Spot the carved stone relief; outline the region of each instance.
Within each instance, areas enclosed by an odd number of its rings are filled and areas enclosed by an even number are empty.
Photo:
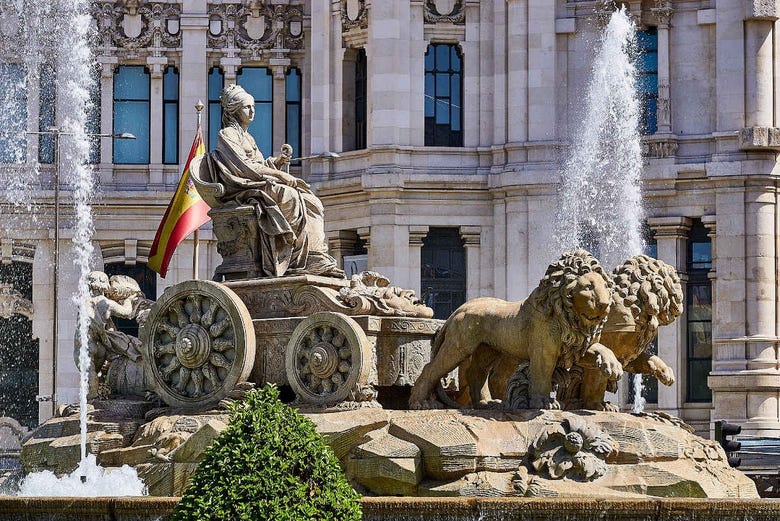
[[[365,0],[342,0],[341,5],[342,31],[346,32],[356,28],[366,29],[368,25],[368,21],[367,10],[365,4]]]
[[[668,139],[657,139],[644,138],[641,143],[642,155],[646,157],[659,158],[664,158],[673,157],[676,153],[678,149],[678,144],[676,140],[672,138]]]
[[[9,318],[15,314],[20,314],[31,319],[33,315],[33,306],[32,302],[24,298],[19,292],[14,289],[12,284],[0,284],[0,317],[5,318]]]
[[[116,2],[101,1],[93,2],[92,15],[96,21],[98,37],[101,46],[107,49],[117,48],[128,57],[136,57],[147,52],[146,48],[151,48],[153,55],[160,55],[162,49],[173,49],[181,47],[181,38],[180,25],[181,7],[177,4],[158,2],[145,3],[140,1]]]
[[[465,12],[463,0],[426,0],[425,4],[424,15],[425,23],[442,23],[465,24]]]
[[[303,12],[301,6],[289,5],[267,5],[257,1],[251,1],[246,3],[226,4],[210,4],[208,10],[209,20],[208,43],[211,48],[238,48],[251,55],[258,55],[262,50],[281,49],[303,49]]]

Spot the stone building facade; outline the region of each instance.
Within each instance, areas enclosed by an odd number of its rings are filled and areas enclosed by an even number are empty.
[[[101,133],[131,131],[140,138],[132,143],[103,138],[96,161],[99,191],[95,212],[96,267],[143,276],[152,292],[192,277],[193,238],[180,245],[165,281],[143,272],[158,222],[177,182],[197,125],[196,102],[204,102],[203,128],[208,140],[219,126],[218,94],[223,84],[237,82],[248,88],[258,101],[254,135],[266,155],[290,141],[299,156],[312,156],[291,169],[314,183],[326,207],[326,223],[331,251],[346,264],[381,271],[397,285],[413,288],[444,317],[464,299],[484,295],[520,300],[534,288],[555,253],[552,239],[561,159],[580,114],[593,51],[608,2],[588,0],[256,0],[95,1],[93,10],[98,37],[100,111],[94,123]],[[624,2],[637,24],[645,53],[640,68],[645,118],[643,185],[649,243],[658,256],[680,271],[687,296],[686,311],[674,325],[661,329],[657,350],[678,375],[675,385],[652,390],[649,407],[674,414],[707,433],[718,418],[739,422],[747,435],[780,435],[779,271],[777,157],[780,146],[780,85],[775,74],[780,46],[777,2],[752,0],[632,0]],[[32,337],[39,340],[37,395],[53,395],[59,403],[75,400],[77,379],[72,359],[73,316],[70,298],[76,281],[68,258],[69,230],[63,223],[59,289],[60,325],[55,348],[52,343],[52,235],[45,215],[35,225],[29,223],[3,230],[0,249],[4,265],[29,265]],[[200,231],[199,276],[208,279],[220,261],[208,224]],[[27,124],[35,129],[41,110],[30,97]],[[38,200],[51,205],[52,188],[43,181]],[[39,403],[40,419],[52,414],[51,402]],[[630,395],[627,384],[614,398],[626,405]],[[35,158],[37,142],[27,150]]]

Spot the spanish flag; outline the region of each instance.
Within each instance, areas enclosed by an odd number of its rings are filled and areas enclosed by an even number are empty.
[[[210,219],[206,213],[211,209],[201,198],[190,177],[190,164],[193,158],[204,155],[206,151],[202,139],[200,126],[199,126],[186,163],[183,174],[177,188],[160,224],[150,251],[147,266],[165,278],[167,267],[175,249],[182,241],[188,235]]]

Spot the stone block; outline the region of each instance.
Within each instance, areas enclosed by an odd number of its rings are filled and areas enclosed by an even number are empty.
[[[132,466],[136,466],[145,463],[151,462],[153,458],[149,451],[153,448],[153,445],[140,445],[135,446],[111,449],[101,452],[97,457],[98,464],[102,466],[111,466],[118,467],[126,464]]]
[[[149,463],[136,466],[139,478],[143,480],[147,487],[150,496],[164,496],[169,497],[174,495],[173,463]]]
[[[202,460],[204,452],[227,426],[227,424],[215,419],[210,420],[172,452],[171,459],[177,463],[191,462],[196,463]]]
[[[424,497],[462,496],[467,497],[499,497],[522,496],[522,492],[515,488],[514,477],[516,472],[476,472],[464,476],[456,480],[447,482],[423,482],[418,487],[418,495]]]
[[[423,456],[423,464],[426,474],[434,479],[445,480],[456,478],[475,471],[476,467],[477,444],[475,438],[459,420],[455,414],[449,416],[445,414],[429,415],[424,411],[417,414],[412,413],[393,419],[388,431],[391,435],[414,444],[421,449]]]
[[[185,490],[189,484],[197,468],[198,463],[181,463],[175,462],[173,463],[172,490],[172,496],[182,496]]]
[[[317,432],[324,436],[328,444],[340,460],[346,456],[354,447],[368,440],[367,434],[385,427],[389,424],[390,413],[384,410],[373,409],[369,410],[363,410],[357,415],[354,411],[338,413],[306,414],[308,418],[314,422]]]

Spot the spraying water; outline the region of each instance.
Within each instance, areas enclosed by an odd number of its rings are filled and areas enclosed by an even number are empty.
[[[643,217],[640,188],[642,165],[640,134],[640,104],[637,93],[637,74],[631,51],[636,48],[635,27],[625,12],[624,7],[612,15],[601,37],[600,44],[593,63],[586,99],[586,109],[571,150],[563,169],[557,219],[557,240],[561,251],[582,247],[594,253],[606,269],[610,270],[632,256],[643,253],[644,248],[640,230]],[[634,412],[641,412],[644,406],[641,375],[636,375],[633,383],[635,394]]]
[[[26,477],[21,488],[23,495],[141,495],[145,488],[133,468],[109,473],[96,465],[94,456],[87,457],[87,403],[90,357],[87,349],[88,341],[89,300],[88,279],[90,263],[94,250],[91,240],[93,231],[91,200],[94,189],[93,169],[87,164],[90,152],[90,138],[86,131],[88,114],[92,104],[90,94],[94,61],[89,44],[92,20],[89,0],[58,0],[47,2],[32,0],[17,0],[14,4],[15,12],[3,13],[3,20],[18,22],[18,31],[15,35],[17,47],[5,45],[5,49],[25,48],[14,67],[25,71],[22,82],[23,91],[41,95],[41,61],[46,58],[56,81],[57,103],[55,147],[59,153],[59,164],[54,166],[66,176],[65,183],[71,187],[75,213],[74,238],[74,262],[78,270],[78,292],[73,298],[78,317],[77,332],[79,340],[80,396],[80,465],[72,474],[59,479],[50,472],[32,474]],[[25,108],[26,102],[20,107],[14,106],[14,100],[5,95],[1,98],[0,117],[21,119],[17,109]],[[5,142],[14,145],[14,159],[20,163],[27,154],[25,139],[12,136]],[[10,191],[31,192],[33,180],[28,176],[16,180]],[[53,107],[41,97],[41,112]],[[4,128],[14,129],[10,119],[4,119]],[[38,169],[34,168],[29,170],[37,177]],[[23,136],[24,126],[17,132]]]
[[[600,46],[593,63],[586,99],[586,109],[571,150],[563,168],[557,220],[557,237],[561,251],[583,246],[597,255],[605,269],[611,269],[630,257],[643,252],[640,224],[643,218],[640,194],[640,181],[642,161],[639,129],[640,117],[640,105],[638,97],[636,68],[630,56],[631,49],[635,48],[635,27],[622,8],[613,14],[601,37]]]

